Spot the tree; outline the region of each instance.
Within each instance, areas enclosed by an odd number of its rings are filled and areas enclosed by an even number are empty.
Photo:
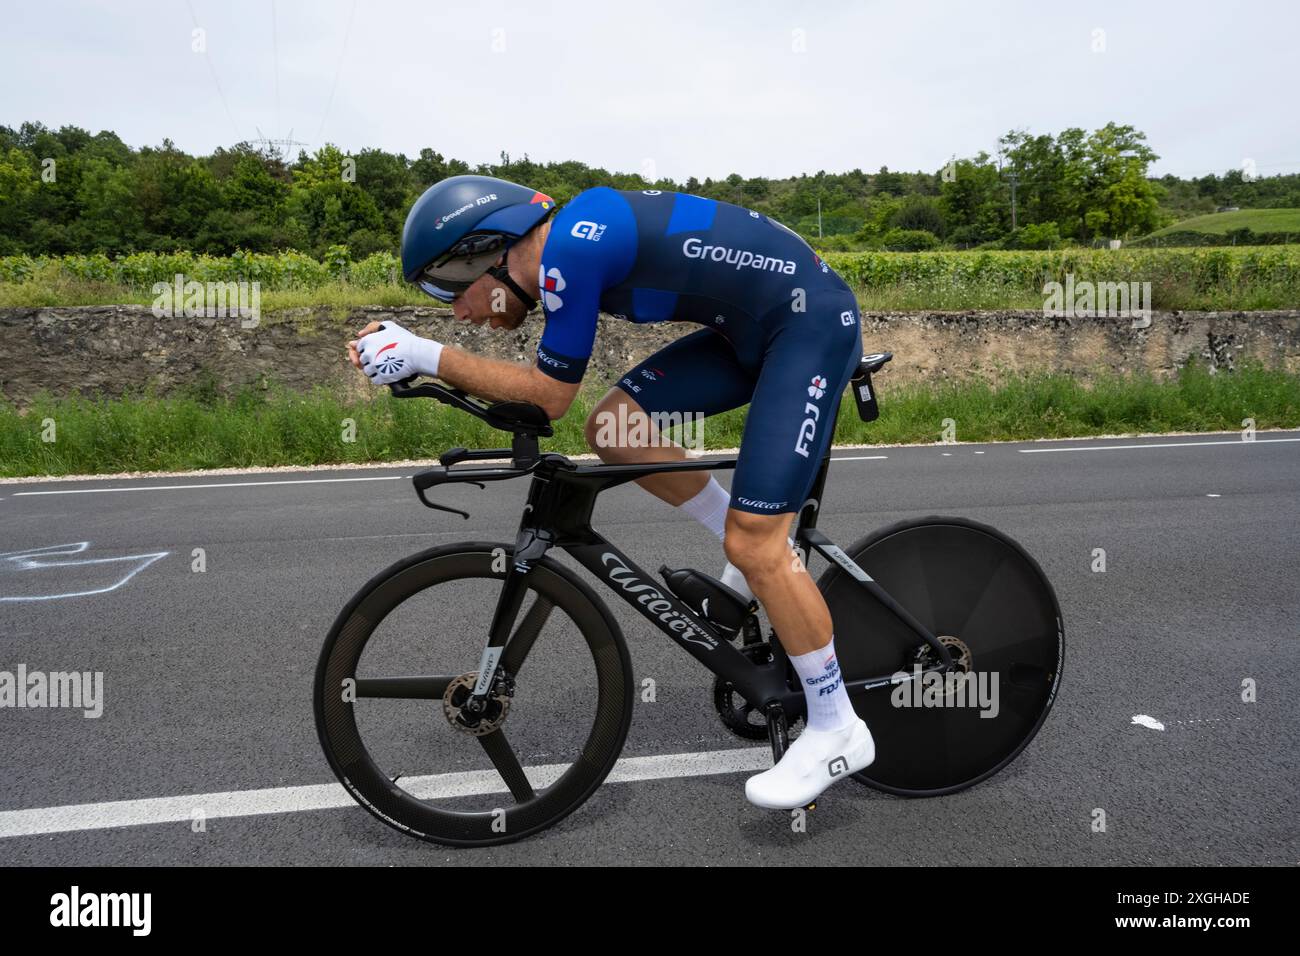
[[[948,231],[948,240],[954,244],[967,245],[978,244],[1004,235],[1009,224],[1009,210],[1003,195],[1005,187],[987,153],[981,152],[975,158],[958,160],[954,165],[952,179],[942,182],[939,203]]]
[[[1086,154],[1092,174],[1085,200],[1088,213],[1103,212],[1106,218],[1093,217],[1093,222],[1104,222],[1103,228],[1113,237],[1143,234],[1152,230],[1158,222],[1159,187],[1147,178],[1147,167],[1159,157],[1145,143],[1145,135],[1131,126],[1109,123],[1089,137],[1086,144]],[[1101,235],[1101,229],[1092,234]]]
[[[939,200],[933,197],[914,194],[906,197],[900,206],[892,215],[890,223],[893,227],[904,230],[922,230],[937,236],[943,236],[946,231],[943,213]]]

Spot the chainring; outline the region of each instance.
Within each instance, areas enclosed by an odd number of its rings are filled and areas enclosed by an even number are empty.
[[[715,677],[713,692],[714,706],[724,726],[735,735],[747,740],[768,740],[767,718],[760,708],[750,705],[731,683],[719,677]],[[756,664],[769,663],[772,659],[771,646],[767,641],[740,646],[738,650]]]

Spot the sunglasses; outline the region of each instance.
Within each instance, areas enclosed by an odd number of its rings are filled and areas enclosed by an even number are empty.
[[[425,293],[442,302],[449,303],[464,292],[495,265],[496,261],[509,244],[507,237],[499,234],[480,234],[467,236],[458,242],[450,249],[423,269],[416,283]]]

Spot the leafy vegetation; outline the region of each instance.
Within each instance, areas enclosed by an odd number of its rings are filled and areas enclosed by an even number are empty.
[[[998,159],[981,152],[928,172],[854,171],[772,179],[732,174],[722,179],[650,180],[570,161],[542,164],[501,154],[499,163],[472,165],[425,148],[414,158],[370,148],[348,156],[331,144],[292,159],[242,143],[204,157],[190,156],[170,142],[134,150],[112,132],[24,123],[17,129],[0,126],[0,255],[102,254],[115,257],[183,250],[214,256],[294,250],[322,262],[341,246],[358,263],[379,252],[396,253],[407,209],[425,187],[448,176],[475,171],[527,183],[563,202],[590,186],[675,189],[743,205],[769,215],[830,250],[965,248],[1044,249],[1145,235],[1176,220],[1230,203],[1255,207],[1300,205],[1300,175],[1246,180],[1239,171],[1195,180],[1150,179],[1147,169],[1157,157],[1140,130],[1112,123],[1092,132],[1070,128],[1054,135],[1013,131],[1000,139]],[[1011,204],[1013,179],[1017,201],[1014,229]]]
[[[1250,248],[1180,249],[1089,249],[906,253],[890,252],[824,253],[827,262],[855,288],[863,309],[1041,308],[1045,283],[1065,281],[1068,273],[1077,281],[1151,283],[1153,308],[1293,308],[1300,304],[1300,245]],[[398,263],[390,253],[375,253],[354,263],[345,247],[333,247],[324,261],[293,252],[270,254],[241,252],[227,258],[194,254],[138,253],[113,259],[101,254],[54,257],[0,257],[0,306],[37,307],[91,304],[151,304],[154,283],[172,284],[177,273],[197,282],[259,281],[264,313],[292,307],[339,307],[431,305],[431,301],[401,281]]]

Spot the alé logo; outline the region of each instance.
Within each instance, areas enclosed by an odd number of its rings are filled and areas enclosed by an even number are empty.
[[[809,446],[815,436],[816,428],[820,414],[820,409],[811,401],[805,401],[805,418],[801,424],[794,448],[795,452],[806,458],[810,457]],[[807,390],[808,395],[814,399],[819,399],[823,396],[828,385],[828,381],[824,375],[817,374],[813,376]]]
[[[561,308],[564,300],[557,294],[565,289],[566,283],[560,269],[553,267],[548,269],[543,265],[539,265],[539,287],[545,308],[549,311],[555,311]]]
[[[607,227],[606,224],[597,223],[593,221],[584,220],[576,223],[571,230],[571,235],[577,238],[593,241],[599,241]]]

